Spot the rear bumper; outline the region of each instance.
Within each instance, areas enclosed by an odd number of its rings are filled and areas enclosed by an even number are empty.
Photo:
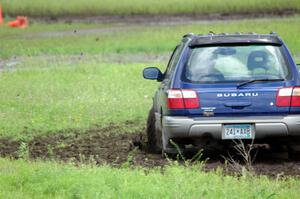
[[[255,139],[262,139],[270,137],[279,137],[296,136],[300,136],[300,115],[289,115],[285,116],[259,116],[237,117],[195,117],[195,118],[176,116],[164,116],[162,122],[163,126],[163,130],[165,139],[171,138],[188,137],[198,137],[209,136],[215,139],[222,139],[222,130],[224,124],[253,124],[255,131]]]

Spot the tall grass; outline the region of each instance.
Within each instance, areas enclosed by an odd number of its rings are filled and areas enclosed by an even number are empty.
[[[105,166],[98,167],[86,166],[75,167],[67,164],[63,165],[49,162],[44,163],[40,162],[28,163],[22,160],[12,161],[0,159],[0,198],[20,198],[24,199],[29,198],[92,198],[128,198],[132,199],[137,198],[211,198],[271,198],[300,198],[300,190],[299,192],[300,181],[292,178],[282,179],[270,179],[266,177],[257,177],[243,176],[239,178],[228,176],[223,176],[221,171],[205,173],[201,171],[201,167],[195,166],[189,168],[181,166],[173,166],[165,167],[163,173],[158,168],[149,170],[141,169],[130,169],[126,168],[120,169],[112,168]]]
[[[41,16],[68,16],[73,15],[81,16],[104,15],[125,15],[148,14],[184,14],[227,13],[275,13],[283,10],[300,11],[300,4],[299,0],[263,0],[265,1],[257,0],[250,0],[246,1],[236,0],[213,0],[215,1],[207,0],[189,0],[185,1],[179,0],[154,0],[150,1],[146,0],[74,0],[71,1],[67,0],[53,0],[49,1],[41,0],[33,0],[29,1],[19,0],[2,0],[4,10],[4,14],[13,16],[18,15]]]

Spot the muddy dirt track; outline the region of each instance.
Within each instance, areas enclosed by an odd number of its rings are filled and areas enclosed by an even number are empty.
[[[168,161],[160,155],[147,153],[146,142],[144,130],[134,133],[124,134],[122,128],[112,125],[106,128],[92,129],[85,132],[79,132],[73,131],[65,133],[62,132],[47,136],[41,137],[36,137],[27,143],[30,159],[51,159],[59,161],[73,161],[77,163],[91,161],[95,162],[99,165],[103,164],[107,164],[118,167],[125,163],[135,166],[152,167],[168,165]],[[267,149],[259,149],[254,164],[255,173],[275,177],[279,175],[284,175],[300,177],[300,162],[289,160],[285,151],[273,152]],[[0,156],[7,157],[15,159],[19,158],[22,142],[2,138],[0,141]],[[223,157],[216,153],[204,154],[204,159],[209,158],[203,170],[209,171],[221,167],[230,174],[234,170],[229,166],[225,166]],[[129,127],[135,124],[129,123]]]
[[[199,13],[195,13],[165,14],[158,14],[152,15],[148,14],[134,15],[111,15],[89,16],[62,16],[54,17],[56,16],[44,17],[30,17],[32,21],[54,23],[61,22],[70,23],[77,22],[92,23],[96,22],[105,23],[124,23],[131,24],[129,23],[138,24],[152,23],[159,24],[164,24],[169,25],[173,23],[180,23],[184,24],[193,21],[229,20],[237,20],[255,18],[259,18],[282,17],[291,16],[299,14],[298,10],[288,9],[283,10],[276,10],[264,12],[249,12],[227,13],[205,13],[207,14]]]

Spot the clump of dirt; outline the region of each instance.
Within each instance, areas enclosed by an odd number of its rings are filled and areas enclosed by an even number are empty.
[[[17,152],[20,145],[20,142],[18,141],[2,138],[0,140],[0,155],[4,157],[13,157],[17,158],[18,157]]]
[[[40,136],[34,138],[26,144],[28,148],[30,159],[51,159],[59,161],[73,161],[77,163],[83,163],[92,162],[99,165],[106,164],[118,167],[125,163],[133,166],[154,167],[167,165],[170,162],[159,154],[151,154],[147,152],[146,143],[145,129],[140,128],[134,133],[126,133],[123,128],[115,125],[111,125],[106,128],[96,128],[81,132],[74,130],[67,132],[59,132],[50,134],[47,136]],[[264,149],[260,149],[257,155],[256,160],[253,166],[255,173],[275,177],[279,175],[300,177],[300,162],[289,160],[284,152],[275,153],[269,150]],[[224,169],[225,173],[234,174],[234,169],[224,163],[224,158],[216,153],[211,154],[204,154],[202,160],[208,158],[204,166],[204,171],[210,171],[220,167]],[[22,146],[22,142],[3,138],[0,141],[0,156],[12,158],[18,159],[20,155],[20,146]],[[135,125],[131,123],[127,123],[128,127]],[[24,142],[23,149],[24,151]]]

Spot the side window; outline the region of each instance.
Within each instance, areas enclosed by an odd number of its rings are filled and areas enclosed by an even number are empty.
[[[174,70],[175,70],[176,66],[181,54],[184,47],[184,44],[181,44],[177,46],[173,52],[173,53],[169,61],[165,74],[165,79],[169,79]]]

